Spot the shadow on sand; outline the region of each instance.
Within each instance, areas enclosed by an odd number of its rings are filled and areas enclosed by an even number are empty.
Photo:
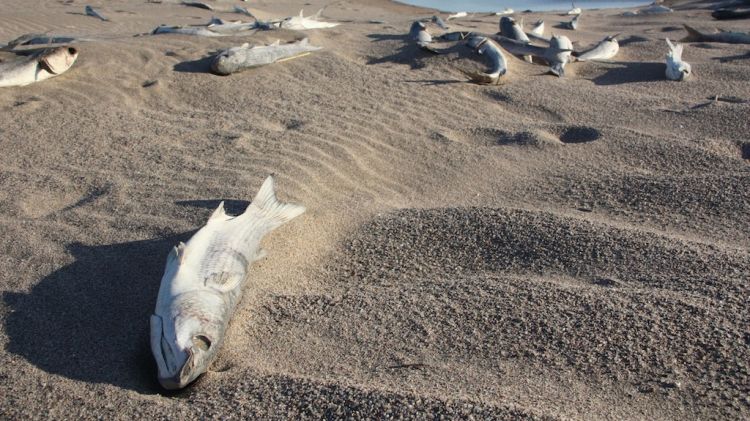
[[[617,66],[610,69],[603,74],[592,79],[596,85],[615,85],[619,84],[658,81],[665,80],[665,64],[657,62],[617,62],[612,64]]]
[[[40,281],[28,294],[5,292],[2,300],[11,309],[6,321],[6,329],[9,339],[6,351],[22,357],[43,370],[77,380],[95,383],[106,383],[144,393],[160,391],[155,375],[156,367],[150,353],[148,320],[154,306],[167,254],[174,245],[189,238],[193,231],[169,237],[101,246],[69,245],[68,250],[75,258],[74,262],[52,273]]]
[[[230,199],[208,199],[206,200],[193,200],[177,201],[174,203],[180,206],[184,206],[215,210],[222,201],[224,202],[224,207],[226,212],[231,215],[237,215],[242,214],[246,210],[251,201]]]

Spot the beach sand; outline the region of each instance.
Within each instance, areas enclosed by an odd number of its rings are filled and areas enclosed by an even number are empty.
[[[213,15],[232,20],[246,17],[169,4],[129,0],[91,2],[110,22],[83,15],[84,2],[3,1],[0,5],[0,40],[8,41],[31,31],[85,37],[77,63],[66,74],[37,84],[0,90],[0,415],[4,418],[362,418],[741,419],[750,417],[750,103],[708,101],[718,95],[750,99],[748,45],[688,43],[683,57],[693,66],[694,76],[682,84],[664,80],[665,37],[678,40],[687,34],[680,24],[748,31],[748,20],[713,22],[708,9],[686,8],[667,16],[621,17],[622,10],[586,11],[576,33],[552,27],[569,17],[548,13],[524,14],[527,24],[544,17],[548,29],[586,45],[620,32],[621,50],[614,63],[571,63],[564,79],[545,74],[546,68],[509,57],[510,71],[501,87],[469,84],[461,71],[485,66],[467,47],[446,43],[451,53],[437,56],[420,51],[404,38],[411,21],[434,12],[380,0],[331,2],[322,17],[344,23],[336,28],[301,32],[279,30],[238,37],[208,38],[177,35],[139,36],[162,24],[203,24]],[[279,198],[306,205],[307,213],[266,237],[267,258],[252,266],[245,295],[232,320],[222,351],[209,372],[184,391],[167,393],[159,387],[148,343],[148,326],[169,249],[201,227],[222,199],[233,213],[241,212],[270,172],[276,175]],[[304,57],[224,77],[206,73],[209,53],[245,42],[261,44],[304,38],[325,49]],[[325,1],[236,2],[266,18],[314,13]],[[454,29],[496,32],[498,18],[479,15],[450,22]]]

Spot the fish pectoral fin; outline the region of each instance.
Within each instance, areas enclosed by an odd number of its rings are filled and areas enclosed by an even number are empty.
[[[223,273],[218,273],[207,276],[204,281],[204,285],[215,289],[222,293],[228,292],[238,287],[244,279],[244,274],[233,272],[221,272]]]

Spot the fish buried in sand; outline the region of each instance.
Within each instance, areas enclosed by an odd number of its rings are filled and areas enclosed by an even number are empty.
[[[246,43],[239,47],[235,47],[222,51],[214,57],[211,63],[211,71],[216,74],[221,75],[228,75],[237,72],[241,70],[265,65],[306,55],[313,51],[321,50],[322,47],[310,45],[308,39],[306,38],[297,42],[285,44],[280,44],[279,41],[267,46],[250,46]]]
[[[43,50],[42,52],[7,62],[0,62],[0,87],[19,86],[24,86],[32,83],[42,81],[60,75],[69,69],[74,63],[79,53],[76,48],[66,46]]]
[[[711,42],[737,44],[750,44],[750,33],[737,32],[731,31],[722,31],[715,33],[703,33],[685,24],[683,25],[688,33],[688,36],[679,41],[684,42]]]
[[[275,196],[273,177],[268,177],[251,203],[243,214],[234,217],[226,214],[222,202],[213,213],[205,226],[196,232],[190,240],[175,247],[168,255],[164,275],[161,282],[154,315],[150,319],[150,337],[151,349],[158,367],[158,380],[165,389],[178,389],[183,388],[205,372],[216,356],[224,338],[229,321],[237,304],[240,300],[250,264],[263,256],[259,243],[266,234],[304,212],[305,208],[298,205],[280,203]]]
[[[321,8],[315,15],[307,17],[303,17],[303,10],[300,10],[299,16],[288,17],[280,22],[280,27],[282,28],[294,30],[321,29],[336,27],[340,23],[327,22],[319,20],[323,10]]]
[[[667,55],[666,62],[666,77],[671,80],[680,81],[684,80],[691,74],[691,68],[690,64],[682,60],[683,45],[679,44],[673,44],[667,37],[666,41],[670,50]]]
[[[485,56],[490,65],[490,69],[486,73],[463,71],[470,79],[476,83],[483,84],[499,84],[500,79],[507,71],[507,62],[499,46],[492,40],[486,37],[478,36],[473,36],[467,40],[467,45],[472,48],[479,54]]]
[[[619,44],[616,38],[619,34],[614,36],[608,36],[598,43],[592,48],[576,55],[576,59],[579,61],[594,61],[609,60],[616,56],[619,50]]]

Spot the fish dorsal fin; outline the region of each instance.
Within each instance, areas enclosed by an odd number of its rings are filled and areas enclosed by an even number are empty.
[[[324,9],[325,8],[322,8],[319,10],[312,16],[309,18],[312,19],[316,20],[320,19],[322,13]]]
[[[305,9],[301,9],[299,13],[299,17],[302,18],[304,18],[303,14],[303,10]]]
[[[181,265],[184,260],[186,246],[184,242],[179,242],[178,246],[174,246],[167,259],[167,268],[169,268],[171,264]]]
[[[210,217],[208,221],[209,222],[215,221],[216,220],[220,220],[222,221],[227,219],[228,217],[225,210],[224,205],[224,201],[221,201],[217,208],[214,211]]]

